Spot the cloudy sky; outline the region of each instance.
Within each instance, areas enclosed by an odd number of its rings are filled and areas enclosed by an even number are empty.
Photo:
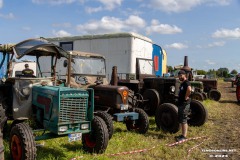
[[[196,69],[217,69],[221,67],[227,67],[229,70],[236,69],[240,72],[240,0],[0,0],[0,43],[16,43],[27,38],[44,37],[69,36],[118,32],[135,32],[151,38],[157,44],[166,50],[168,54],[168,65],[172,66],[182,64],[185,55],[189,56],[189,65]]]

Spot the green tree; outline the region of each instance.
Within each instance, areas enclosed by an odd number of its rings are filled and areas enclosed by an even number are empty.
[[[167,66],[168,72],[172,72],[173,71],[173,67],[171,66]]]
[[[200,75],[206,75],[208,73],[204,70],[197,70],[197,74]]]
[[[238,73],[237,70],[234,69],[229,73],[233,74],[237,74]]]
[[[217,76],[220,77],[227,77],[229,73],[229,72],[228,68],[219,68],[217,71]]]

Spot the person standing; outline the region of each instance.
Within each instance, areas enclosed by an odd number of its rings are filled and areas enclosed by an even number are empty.
[[[237,87],[236,88],[236,94],[237,100],[240,104],[240,75],[239,73],[236,77],[235,83]]]
[[[33,76],[34,72],[33,70],[29,68],[29,64],[25,64],[25,68],[26,69],[22,70],[22,74],[25,76],[29,77]]]
[[[182,135],[176,137],[176,141],[181,141],[185,140],[187,136],[188,126],[187,122],[189,113],[190,111],[190,104],[191,100],[190,97],[191,91],[191,87],[190,83],[187,78],[186,72],[184,70],[180,70],[178,73],[178,77],[181,82],[178,100],[178,120],[180,124],[181,132],[182,130]]]

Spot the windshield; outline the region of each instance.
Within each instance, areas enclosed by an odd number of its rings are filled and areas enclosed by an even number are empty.
[[[147,59],[139,59],[139,68],[140,74],[143,74],[154,75],[153,60]]]
[[[74,74],[78,74],[95,75],[101,75],[105,76],[106,75],[105,64],[105,59],[101,58],[83,57],[73,57],[73,64],[72,62],[73,72]]]

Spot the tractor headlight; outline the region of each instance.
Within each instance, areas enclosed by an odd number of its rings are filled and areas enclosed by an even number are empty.
[[[121,104],[120,107],[121,110],[128,110],[128,104]]]
[[[191,87],[191,92],[195,92],[195,87]]]
[[[64,132],[67,131],[68,127],[66,126],[60,126],[59,129],[60,132]]]
[[[175,86],[171,86],[170,88],[170,92],[174,93],[175,91]]]
[[[89,129],[89,124],[87,123],[83,123],[85,124],[81,124],[81,129],[84,130]]]

